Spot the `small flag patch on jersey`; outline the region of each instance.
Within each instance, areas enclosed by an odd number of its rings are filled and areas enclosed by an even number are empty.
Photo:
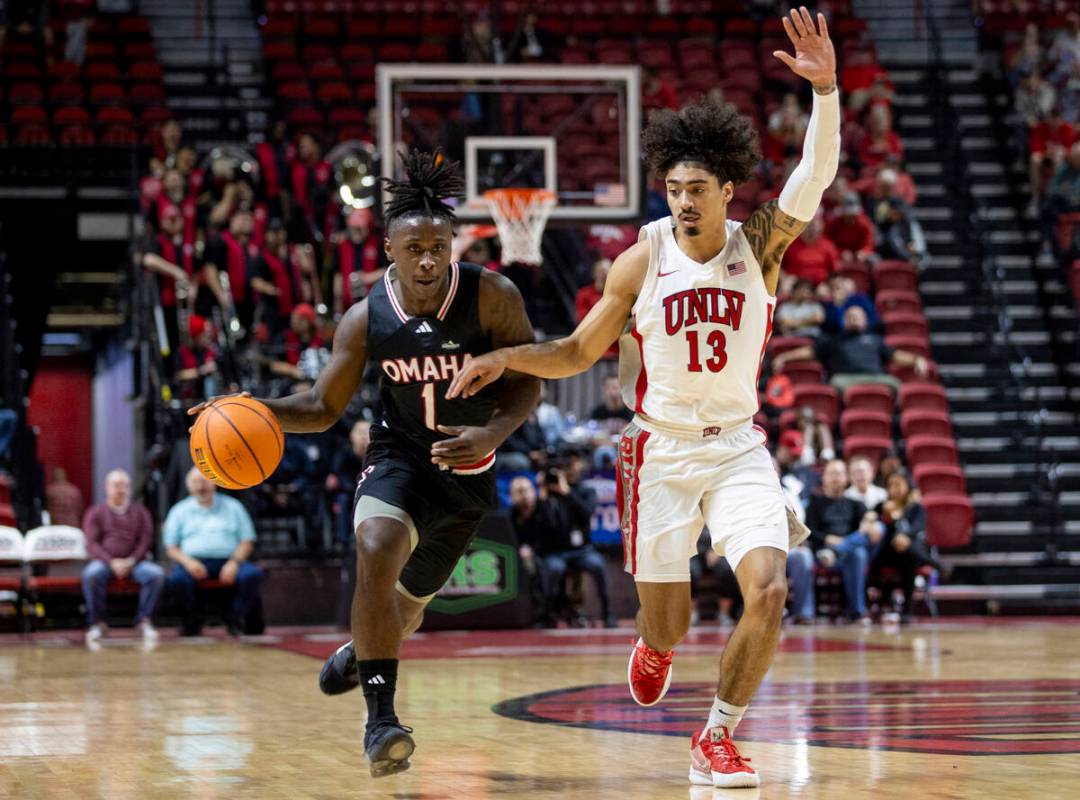
[[[626,186],[622,183],[597,183],[594,188],[594,201],[597,205],[606,206],[618,206],[626,204]]]
[[[728,265],[727,266],[727,271],[728,275],[733,277],[739,275],[745,274],[747,271],[745,261],[739,261]]]

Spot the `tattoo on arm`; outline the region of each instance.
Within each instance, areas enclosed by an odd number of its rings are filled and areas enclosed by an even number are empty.
[[[797,219],[781,211],[778,205],[778,200],[772,200],[758,208],[743,225],[742,228],[752,251],[760,264],[771,289],[775,290],[775,273],[787,248],[807,227],[808,223]]]

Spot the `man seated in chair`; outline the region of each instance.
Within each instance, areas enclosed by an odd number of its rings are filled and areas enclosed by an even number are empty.
[[[534,561],[539,568],[544,597],[549,614],[563,610],[567,604],[564,583],[567,573],[587,572],[594,578],[605,626],[614,627],[615,619],[610,613],[604,557],[594,549],[588,540],[591,521],[589,511],[573,496],[564,471],[551,468],[542,473],[539,499],[530,479],[523,477],[515,478],[511,483],[512,520],[522,551],[523,560]]]
[[[250,560],[254,549],[255,531],[250,515],[240,502],[231,497],[217,494],[215,486],[194,467],[186,475],[186,485],[190,496],[179,502],[169,511],[164,525],[163,538],[167,554],[175,563],[168,579],[169,588],[176,598],[182,615],[181,635],[192,636],[200,634],[202,624],[196,601],[198,582],[208,578],[217,579],[227,585],[235,585],[236,591],[231,610],[225,617],[230,634],[262,633],[263,625],[259,608],[259,590],[264,577],[263,571]]]
[[[109,580],[128,578],[141,586],[135,622],[145,642],[152,643],[158,639],[158,634],[152,623],[152,617],[165,580],[163,567],[145,559],[153,544],[154,526],[150,513],[141,503],[131,502],[131,478],[125,470],[117,469],[108,473],[105,480],[105,503],[92,505],[86,512],[82,521],[89,561],[82,573],[82,585],[89,626],[86,635],[86,645],[92,650],[98,650],[106,630],[106,593]]]

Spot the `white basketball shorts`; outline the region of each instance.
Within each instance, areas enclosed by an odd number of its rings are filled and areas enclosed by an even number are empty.
[[[618,498],[623,539],[625,569],[639,582],[681,582],[690,580],[689,563],[704,525],[708,527],[713,547],[735,570],[745,554],[756,548],[769,547],[788,552],[788,531],[783,493],[768,450],[764,431],[747,421],[704,440],[690,440],[643,429],[637,419],[627,427],[620,442],[618,460]]]

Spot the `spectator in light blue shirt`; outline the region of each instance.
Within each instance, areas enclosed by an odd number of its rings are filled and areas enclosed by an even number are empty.
[[[200,581],[216,579],[227,585],[236,585],[236,592],[231,612],[226,620],[230,633],[260,633],[263,627],[259,597],[259,590],[264,577],[263,571],[249,560],[254,550],[255,530],[249,514],[238,500],[224,495],[217,495],[215,486],[194,467],[187,473],[186,484],[190,496],[176,504],[170,511],[164,523],[163,539],[168,556],[175,562],[167,584],[178,600],[183,620],[181,635],[192,636],[200,634],[202,622],[197,610],[196,591]]]

